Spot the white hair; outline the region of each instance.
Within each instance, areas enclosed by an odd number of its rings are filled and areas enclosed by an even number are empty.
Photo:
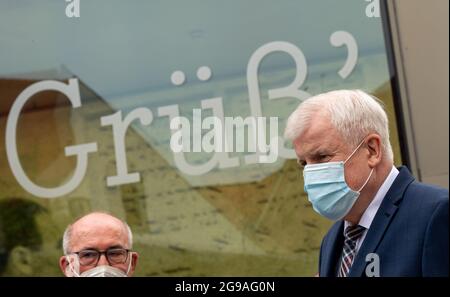
[[[64,234],[63,235],[63,244],[62,242],[64,255],[68,255],[72,252],[71,249],[71,239],[73,228],[73,224],[69,224],[65,230]],[[132,250],[133,241],[133,237],[131,229],[128,224],[124,221],[120,220],[125,228],[127,232],[128,238],[128,248]],[[93,212],[96,213],[101,213],[111,215],[105,212]],[[79,219],[75,221],[75,222],[79,220]]]
[[[349,145],[356,146],[366,136],[370,133],[375,133],[379,135],[381,139],[383,151],[387,159],[393,160],[393,154],[391,145],[389,139],[389,128],[387,115],[380,100],[360,90],[336,90],[311,97],[302,102],[293,113],[289,116],[284,134],[287,139],[293,141],[299,137],[312,123],[313,117],[320,112],[324,113],[324,116],[329,116],[331,123]]]

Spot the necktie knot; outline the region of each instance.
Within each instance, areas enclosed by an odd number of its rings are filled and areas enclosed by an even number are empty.
[[[362,226],[358,225],[351,225],[353,226],[348,226],[345,230],[344,234],[345,240],[347,240],[356,241],[362,234],[365,230],[366,228]]]

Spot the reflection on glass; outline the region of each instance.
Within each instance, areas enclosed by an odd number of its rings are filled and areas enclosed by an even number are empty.
[[[282,135],[287,117],[306,96],[338,88],[360,88],[382,99],[386,105],[391,125],[392,141],[397,164],[401,163],[391,87],[381,21],[365,17],[365,2],[299,1],[229,3],[218,1],[205,5],[177,2],[177,9],[168,1],[128,5],[122,1],[108,1],[108,7],[92,2],[84,2],[82,16],[78,21],[68,20],[63,13],[64,3],[55,5],[53,1],[42,1],[25,6],[10,0],[0,3],[0,43],[6,48],[0,59],[0,203],[7,203],[12,196],[48,210],[33,219],[9,221],[3,218],[6,207],[0,205],[0,238],[7,243],[19,240],[14,228],[34,225],[36,237],[43,243],[34,248],[23,242],[0,248],[0,257],[3,267],[11,267],[11,251],[17,245],[45,255],[39,258],[40,270],[29,269],[13,263],[19,275],[59,275],[57,260],[62,253],[60,242],[65,226],[80,216],[94,210],[108,211],[127,221],[135,233],[135,249],[141,255],[136,275],[146,276],[181,275],[289,275],[310,276],[316,273],[321,239],[331,223],[314,213],[303,191],[303,182],[294,159],[280,158],[273,164],[253,164],[245,159],[247,153],[230,152],[229,157],[239,161],[226,168],[215,164],[199,175],[190,174],[191,168],[200,168],[213,159],[213,153],[187,153],[177,157],[170,148],[169,117],[177,112],[193,121],[193,108],[201,109],[204,117],[212,114],[212,109],[201,106],[216,99],[218,109],[224,116],[245,117],[256,114],[279,117],[279,135]],[[6,157],[5,132],[10,109],[18,95],[29,86],[44,80],[55,80],[67,83],[71,77],[79,80],[82,107],[74,109],[63,94],[53,91],[42,92],[32,97],[22,110],[17,129],[17,150],[24,170],[33,182],[45,187],[56,187],[70,180],[76,165],[76,157],[65,157],[64,147],[97,141],[98,151],[89,155],[87,171],[80,185],[64,196],[50,199],[37,197],[24,189],[14,177]],[[102,125],[101,119],[120,112],[123,119],[138,108],[147,108],[153,116],[149,126],[133,120],[126,132],[124,140],[125,158],[119,160],[112,125]],[[139,173],[138,182],[109,186],[106,178],[117,175],[118,162],[124,162],[129,173]],[[37,22],[32,26],[19,26],[18,21]],[[4,268],[1,275],[12,275],[17,272]],[[24,203],[18,211],[29,211]],[[279,91],[291,86],[285,93]]]

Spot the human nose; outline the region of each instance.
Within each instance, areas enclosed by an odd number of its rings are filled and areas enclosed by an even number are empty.
[[[109,265],[109,262],[107,260],[106,255],[105,253],[101,253],[99,260],[97,264],[97,266],[105,265]]]

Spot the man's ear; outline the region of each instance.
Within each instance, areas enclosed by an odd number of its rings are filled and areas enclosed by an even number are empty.
[[[68,276],[69,263],[68,262],[66,256],[61,256],[59,260],[59,265],[62,272],[65,276]]]
[[[370,134],[367,138],[366,142],[369,156],[368,163],[369,161],[369,166],[373,168],[375,167],[381,162],[383,154],[382,150],[382,146],[381,137],[377,134]]]
[[[130,269],[129,276],[132,276],[134,274],[135,268],[136,268],[139,256],[140,255],[136,252],[132,252],[131,255],[131,265]]]
[[[33,273],[32,260],[32,256],[31,252],[28,248],[21,246],[15,246],[10,252],[9,258],[8,265],[14,272],[16,274],[23,276],[31,276]]]

